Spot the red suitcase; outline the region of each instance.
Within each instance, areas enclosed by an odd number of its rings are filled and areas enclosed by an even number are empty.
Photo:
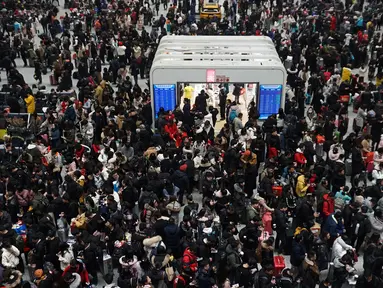
[[[282,186],[273,186],[272,189],[273,192],[276,197],[280,197],[282,196],[283,188]]]
[[[55,86],[57,85],[57,82],[53,74],[49,76],[50,81],[50,85]]]
[[[276,276],[280,275],[282,271],[285,267],[285,261],[284,256],[278,255],[280,256],[274,256],[274,275]]]

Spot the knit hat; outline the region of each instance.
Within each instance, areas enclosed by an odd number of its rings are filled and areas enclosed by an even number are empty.
[[[42,269],[38,269],[34,272],[34,276],[37,278],[41,278],[43,275],[44,274]]]

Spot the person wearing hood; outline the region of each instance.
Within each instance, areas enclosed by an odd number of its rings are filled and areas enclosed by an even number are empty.
[[[23,274],[20,271],[16,270],[5,270],[4,272],[2,281],[3,285],[4,288],[16,288],[25,287],[24,283],[25,283],[22,278]]]
[[[295,65],[293,65],[288,69],[287,70],[287,85],[288,85],[294,90],[295,90],[298,77],[298,70],[297,70]]]
[[[135,278],[139,278],[143,276],[144,273],[138,260],[137,256],[133,254],[133,250],[129,249],[127,249],[125,253],[126,254],[119,258],[119,264],[121,265],[121,269],[126,271],[130,271],[131,275]]]

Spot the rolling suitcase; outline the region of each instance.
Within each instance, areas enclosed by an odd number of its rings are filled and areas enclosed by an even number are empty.
[[[282,270],[286,267],[285,262],[285,260],[283,256],[281,255],[277,256],[274,256],[274,276],[277,276],[281,274]]]
[[[108,274],[112,274],[113,276],[113,264],[112,257],[105,251],[103,251],[103,256],[101,269],[103,270],[101,271],[103,275],[104,276]]]
[[[351,176],[352,174],[352,160],[350,159],[346,159],[345,164],[345,172],[346,176]]]

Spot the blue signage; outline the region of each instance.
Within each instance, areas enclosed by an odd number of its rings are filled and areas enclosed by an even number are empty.
[[[260,85],[258,101],[258,106],[260,115],[260,119],[267,119],[268,117],[269,116],[273,114],[277,114],[281,106],[281,102],[283,87],[282,85]]]
[[[176,87],[175,83],[170,85],[153,85],[154,89],[154,110],[155,116],[157,119],[157,114],[161,107],[164,108],[165,111],[170,110],[174,110],[176,105]]]

